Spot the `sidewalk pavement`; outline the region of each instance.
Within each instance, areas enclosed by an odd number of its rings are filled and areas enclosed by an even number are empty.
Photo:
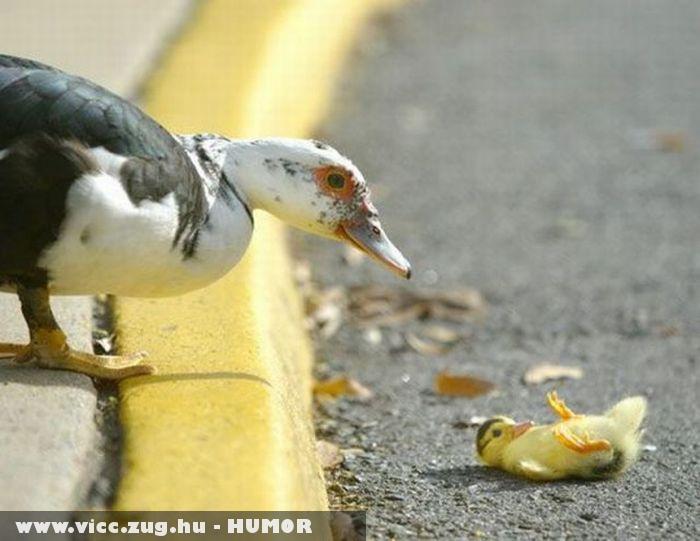
[[[333,471],[330,487],[334,505],[367,507],[370,538],[550,538],[601,539],[698,538],[698,452],[700,317],[700,102],[697,90],[700,86],[700,3],[693,0],[673,2],[610,0],[504,0],[497,2],[443,0],[409,3],[363,41],[362,59],[349,66],[336,103],[343,105],[318,135],[351,156],[371,183],[389,236],[413,263],[415,281],[404,286],[447,290],[474,286],[491,304],[483,324],[456,326],[469,337],[443,357],[423,357],[407,349],[397,352],[390,328],[376,347],[349,325],[320,349],[329,373],[347,373],[375,391],[372,401],[327,404],[317,432],[344,448],[364,448],[346,456],[345,466]],[[551,420],[543,396],[554,385],[575,410],[600,411],[626,395],[641,393],[650,399],[644,452],[640,462],[624,477],[612,482],[532,484],[478,466],[474,456],[475,430],[454,428],[455,423],[500,413],[523,419]],[[370,262],[359,268],[341,264],[340,247],[303,237],[316,279],[329,285],[378,283],[404,287]],[[499,392],[472,400],[438,396],[433,390],[433,378],[443,368],[493,380]],[[543,361],[581,366],[583,379],[527,387],[521,380],[527,368]]]
[[[0,370],[0,510],[57,510],[74,509],[83,503],[99,465],[98,430],[96,423],[96,391],[90,379],[81,375],[14,366],[2,363]],[[161,47],[187,13],[190,5],[189,0],[124,0],[107,4],[88,0],[69,0],[62,2],[47,0],[8,0],[3,3],[0,19],[0,52],[37,59],[96,81],[121,95],[132,96]],[[57,298],[52,301],[57,317],[75,347],[91,349],[92,304],[88,297],[76,298]],[[25,342],[29,338],[14,295],[0,294],[0,341]]]

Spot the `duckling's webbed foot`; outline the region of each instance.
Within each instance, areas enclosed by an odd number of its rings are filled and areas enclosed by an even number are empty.
[[[563,420],[565,421],[570,419],[582,417],[582,415],[577,414],[567,407],[563,399],[560,399],[556,391],[551,391],[546,396],[548,404],[553,411]]]
[[[604,439],[591,439],[590,435],[586,432],[580,437],[573,433],[564,425],[559,424],[553,429],[554,435],[558,441],[568,448],[578,453],[585,454],[593,452],[608,450],[612,448],[610,442]]]
[[[139,353],[129,356],[102,356],[74,350],[68,346],[66,337],[55,320],[50,308],[48,291],[44,288],[26,288],[19,285],[18,292],[22,306],[22,312],[29,327],[31,340],[30,344],[25,346],[13,344],[0,344],[0,358],[12,358],[13,362],[22,363],[34,360],[40,366],[47,368],[74,371],[94,377],[106,379],[121,379],[132,376],[150,374],[154,372],[154,367],[143,363],[146,353]]]

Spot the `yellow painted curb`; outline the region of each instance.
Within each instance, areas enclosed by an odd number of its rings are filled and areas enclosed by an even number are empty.
[[[118,299],[117,324],[120,348],[125,351],[147,350],[160,374],[121,382],[121,417],[124,429],[123,475],[114,507],[120,510],[326,510],[326,491],[316,455],[311,412],[311,349],[303,327],[300,300],[294,286],[282,226],[271,218],[257,214],[254,240],[243,261],[226,277],[209,287],[177,298],[153,300]],[[375,8],[396,0],[209,0],[199,7],[190,24],[172,47],[146,89],[145,106],[150,113],[175,132],[212,131],[239,137],[272,135],[307,136],[326,110],[335,76],[363,18]]]

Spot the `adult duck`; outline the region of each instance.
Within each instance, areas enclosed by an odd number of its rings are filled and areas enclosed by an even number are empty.
[[[234,140],[214,134],[173,135],[135,106],[96,84],[32,60],[0,55],[0,290],[17,293],[30,334],[29,345],[0,344],[0,356],[23,362],[34,360],[42,367],[76,371],[97,377],[114,379],[153,372],[141,353],[127,356],[101,356],[72,349],[50,310],[50,295],[91,295],[104,293],[140,297],[175,296],[207,285],[224,275],[241,260],[252,236],[254,209],[266,210],[294,227],[352,244],[407,279],[410,275],[410,265],[384,234],[362,173],[345,157],[326,144],[309,140],[281,139]]]

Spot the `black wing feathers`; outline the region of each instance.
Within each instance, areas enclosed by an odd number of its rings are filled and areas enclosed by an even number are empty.
[[[0,277],[21,283],[27,286],[40,286],[46,282],[46,273],[37,267],[37,262],[45,248],[56,240],[65,215],[66,194],[75,179],[97,169],[97,165],[81,145],[69,141],[56,139],[42,134],[26,137],[16,144],[0,162]]]
[[[89,81],[34,61],[0,54],[0,150],[9,148],[26,137],[41,133],[56,139],[75,141],[89,148],[102,147],[113,153],[130,158],[121,170],[121,179],[132,201],[136,204],[145,199],[157,200],[174,191],[179,208],[180,216],[178,232],[174,239],[174,244],[193,235],[206,218],[206,206],[202,185],[195,169],[184,150],[169,132],[135,106],[107,90]],[[5,184],[8,179],[0,179]]]

